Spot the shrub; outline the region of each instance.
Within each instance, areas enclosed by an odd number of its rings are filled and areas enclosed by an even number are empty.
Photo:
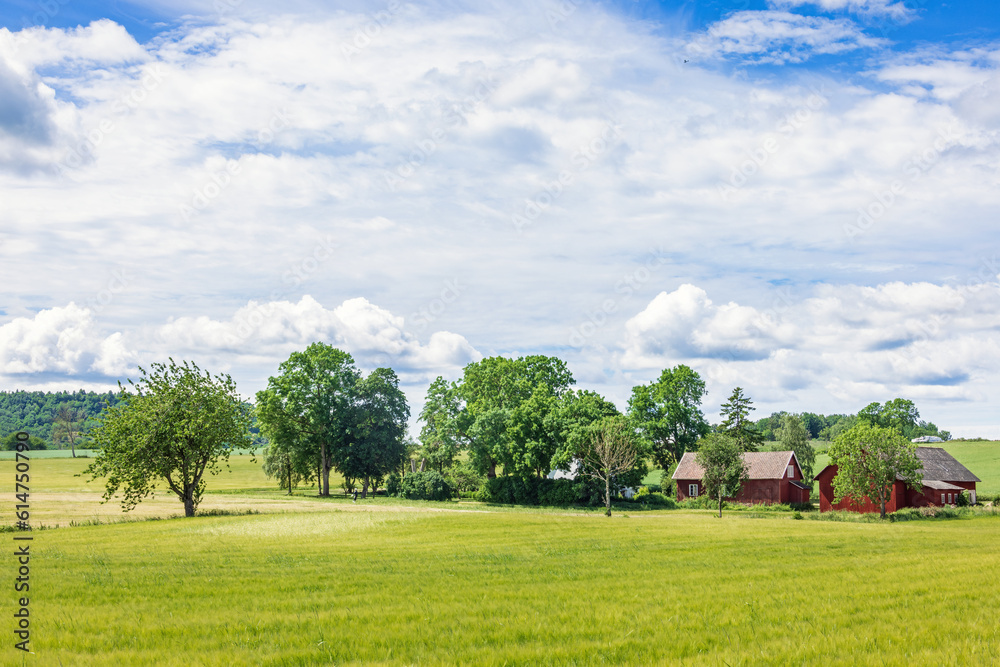
[[[423,471],[421,472],[411,473],[401,478],[393,473],[386,482],[386,491],[391,495],[409,499],[442,501],[449,500],[452,496],[453,492],[451,487],[445,479],[436,471]]]
[[[957,495],[956,499],[956,503],[955,503],[957,507],[967,507],[971,504],[968,492],[964,490]]]
[[[803,515],[799,512],[797,511],[793,513],[792,518],[794,520],[803,520]]]
[[[637,501],[642,501],[646,497],[650,495],[650,489],[646,486],[640,486],[633,495],[633,499]]]
[[[653,492],[644,497],[643,500],[646,504],[657,506],[669,509],[673,509],[677,507],[676,501],[670,497],[658,492]]]
[[[539,504],[550,506],[568,506],[577,503],[577,492],[574,486],[573,480],[565,479],[542,479],[538,491]]]

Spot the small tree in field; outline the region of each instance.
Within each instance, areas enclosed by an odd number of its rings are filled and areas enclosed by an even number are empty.
[[[611,484],[615,478],[633,469],[639,461],[640,451],[637,436],[626,418],[620,416],[602,419],[591,426],[589,436],[584,445],[585,449],[582,458],[581,472],[604,483],[605,493],[606,516],[611,517]]]
[[[736,496],[747,479],[747,469],[743,457],[743,446],[734,438],[720,434],[712,434],[703,439],[701,446],[695,456],[696,462],[705,469],[702,481],[708,496],[718,498],[719,517],[722,517],[723,498]]]
[[[157,484],[164,482],[183,502],[186,517],[194,516],[205,487],[204,472],[219,473],[219,459],[227,462],[231,448],[252,448],[249,411],[242,402],[229,375],[211,376],[192,363],[177,364],[171,359],[169,365],[154,363],[148,373],[140,367],[141,378],[136,384],[129,380],[136,393],[129,393],[120,385],[120,402],[104,412],[93,436],[101,451],[94,462],[83,471],[92,478],[106,477],[105,501],[110,500],[120,489],[123,493],[122,509],[129,512],[145,497],[153,493]]]
[[[919,489],[922,483],[921,464],[916,455],[916,445],[908,441],[896,428],[879,426],[861,422],[837,438],[829,449],[831,463],[838,466],[838,471],[832,482],[835,495],[834,502],[839,503],[848,498],[860,502],[866,497],[879,506],[882,519],[886,517],[886,505],[891,497],[893,486],[898,477],[912,488]]]

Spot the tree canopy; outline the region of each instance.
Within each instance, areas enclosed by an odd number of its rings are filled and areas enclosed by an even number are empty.
[[[675,463],[685,451],[692,451],[698,448],[698,439],[708,434],[710,428],[700,408],[701,402],[706,393],[705,383],[695,371],[685,365],[679,365],[673,368],[663,370],[658,380],[648,385],[641,385],[634,387],[629,401],[628,414],[640,432],[650,445],[653,459],[656,465],[665,470]]]
[[[253,445],[249,433],[250,415],[236,391],[235,384],[228,375],[212,376],[193,363],[184,362],[178,366],[171,358],[169,364],[153,363],[148,372],[141,368],[139,382],[128,381],[135,393],[130,393],[120,384],[119,402],[103,414],[92,436],[101,449],[96,459],[83,471],[94,479],[106,477],[105,502],[121,490],[123,510],[130,511],[162,482],[182,500],[186,516],[193,516],[201,500],[206,483],[204,473],[217,474],[220,470],[219,461],[227,462],[230,451],[236,448],[249,448]]]
[[[781,422],[777,432],[780,450],[790,450],[794,452],[802,470],[804,482],[811,483],[813,479],[813,469],[816,457],[815,450],[809,442],[810,435],[801,419],[795,415],[785,414],[781,416]]]
[[[747,479],[747,468],[743,457],[744,449],[736,439],[728,435],[716,433],[707,436],[695,456],[696,462],[705,469],[702,480],[706,495],[718,499],[719,518],[721,518],[724,498],[737,496]]]
[[[280,374],[269,378],[267,388],[257,393],[257,414],[262,430],[276,450],[287,453],[292,466],[301,474],[307,474],[310,468],[316,471],[319,482],[319,496],[329,496],[329,476],[334,464],[333,450],[341,451],[348,446],[351,430],[356,424],[355,402],[360,373],[355,367],[352,355],[318,341],[310,345],[305,351],[292,353],[279,367]]]
[[[752,452],[758,451],[763,441],[763,437],[749,418],[750,411],[755,410],[749,397],[743,395],[741,387],[736,387],[726,403],[721,406],[721,413],[724,418],[719,428],[720,432],[731,437],[742,447],[743,451]]]
[[[862,502],[866,497],[880,507],[881,518],[886,516],[886,506],[891,496],[893,486],[898,477],[912,488],[919,489],[922,481],[920,473],[921,464],[916,455],[916,445],[910,442],[894,428],[861,422],[837,438],[828,450],[832,464],[838,466],[838,470],[832,481],[835,494],[834,502],[838,503],[847,500]]]

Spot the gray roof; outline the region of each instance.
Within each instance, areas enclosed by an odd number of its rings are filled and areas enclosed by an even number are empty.
[[[923,482],[923,486],[933,489],[948,491],[962,491],[963,487],[956,486],[946,482],[925,479]]]
[[[921,474],[925,480],[949,482],[978,482],[982,481],[945,450],[941,448],[931,447],[916,447],[916,454],[922,465]]]
[[[748,471],[748,479],[779,479],[783,477],[787,467],[795,457],[794,452],[790,451],[774,452],[747,452],[742,455],[747,465]],[[704,475],[704,469],[695,461],[695,452],[685,452],[682,457],[671,479],[701,479]]]

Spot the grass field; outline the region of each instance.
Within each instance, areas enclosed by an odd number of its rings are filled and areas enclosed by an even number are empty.
[[[32,521],[64,528],[33,532],[30,603],[33,656],[12,649],[14,592],[1,597],[7,642],[0,650],[0,664],[20,665],[609,664],[1000,664],[1000,515],[947,521],[859,524],[792,520],[788,514],[752,519],[734,512],[719,520],[706,511],[617,512],[610,521],[596,512],[493,508],[474,503],[421,503],[384,499],[354,503],[348,498],[317,499],[313,488],[289,499],[272,487],[249,457],[233,457],[233,472],[212,478],[202,509],[259,510],[266,513],[64,527],[71,521],[119,518],[117,505],[99,505],[101,486],[73,476],[90,462],[86,459],[32,459]],[[140,516],[180,515],[180,502],[166,495],[140,505]],[[12,490],[0,503],[6,517],[14,512]],[[13,478],[13,462],[0,460],[0,476]],[[15,560],[8,555],[3,570],[12,582]]]

